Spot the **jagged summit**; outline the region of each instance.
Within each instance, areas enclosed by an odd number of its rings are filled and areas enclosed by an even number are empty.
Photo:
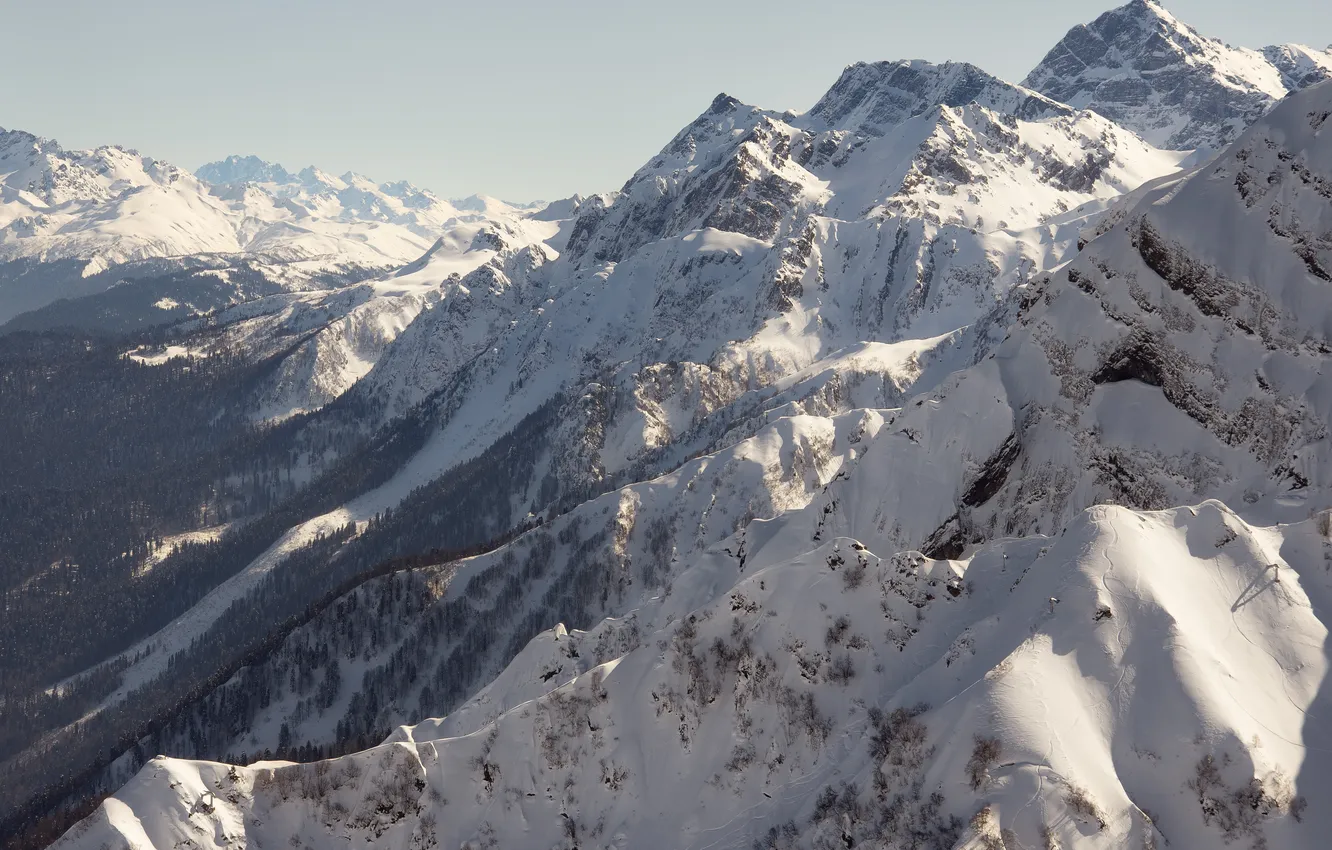
[[[738,99],[723,92],[717,95],[712,102],[706,114],[722,114],[736,107],[744,105]]]
[[[777,112],[748,105],[724,93],[624,184],[618,196],[580,207],[567,244],[567,254],[577,262],[617,262],[646,243],[700,228],[713,228],[767,241],[801,230],[808,215],[825,215],[843,221],[901,215],[913,220],[983,228],[1028,227],[1148,176],[1161,176],[1178,164],[1100,116],[1077,111],[1027,88],[1004,81],[970,64],[912,60],[849,65],[809,113]]]
[[[1004,81],[969,63],[955,62],[937,64],[922,60],[855,63],[847,67],[837,81],[809,112],[807,117],[829,126],[854,127],[863,132],[880,135],[889,128],[934,106],[963,106],[974,103],[1022,118],[1031,119],[1072,112],[1069,108],[1036,92]]]
[[[334,208],[330,204],[342,204],[338,215],[383,220],[428,217],[432,218],[503,214],[508,211],[534,209],[543,206],[540,202],[511,203],[480,194],[447,201],[406,180],[378,183],[364,175],[350,170],[336,176],[311,164],[293,173],[279,164],[266,161],[256,156],[232,155],[223,160],[205,164],[195,171],[197,177],[230,196],[243,186],[260,187],[281,200],[294,202],[315,214],[328,215]]]
[[[7,129],[0,125],[0,144],[7,147],[19,144],[33,144],[48,143],[54,145],[53,141],[41,138],[29,132],[19,129]]]
[[[1288,92],[1332,76],[1332,55],[1294,44],[1260,51],[1234,47],[1204,36],[1153,0],[1135,0],[1101,15],[1089,24],[1074,26],[1023,82],[1026,86],[1074,107],[1092,109],[1136,132],[1155,145],[1175,149],[1221,149]]]
[[[242,182],[290,182],[294,176],[278,163],[271,163],[253,155],[244,156],[232,155],[223,160],[207,163],[196,170],[196,176],[209,184],[228,184]]]
[[[12,129],[0,137],[0,263],[31,257],[45,261],[98,259],[98,263],[118,263],[156,256],[235,250],[239,247],[234,228],[228,224],[222,205],[207,197],[199,180],[173,166],[119,146],[104,146],[91,150],[65,150],[54,140]]]
[[[245,184],[299,185],[309,189],[328,191],[337,191],[365,183],[374,184],[366,178],[352,171],[336,176],[310,164],[296,172],[290,171],[278,163],[270,162],[253,155],[230,155],[223,160],[207,163],[196,170],[195,175],[207,183],[218,186]]]
[[[457,207],[405,182],[383,186],[350,172],[339,179],[310,166],[297,173],[255,156],[233,156],[201,167],[198,176],[125,147],[110,145],[82,151],[63,149],[56,141],[19,130],[0,131],[0,267],[0,325],[23,313],[44,309],[59,299],[98,296],[111,286],[144,272],[109,273],[111,269],[138,263],[155,270],[191,265],[190,257],[207,257],[205,264],[258,261],[269,265],[282,280],[265,285],[280,288],[309,286],[313,276],[365,275],[399,266],[417,258],[455,223],[496,219],[519,214],[516,208],[489,199],[475,199]],[[183,292],[145,302],[154,318],[162,305],[191,303],[191,296]]]

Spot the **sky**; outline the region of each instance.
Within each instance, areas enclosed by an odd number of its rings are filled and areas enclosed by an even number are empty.
[[[1068,30],[1117,4],[1116,0],[947,0],[819,2],[808,0],[673,0],[669,3],[526,0],[127,0],[0,0],[7,75],[0,92],[0,127],[25,129],[75,148],[117,143],[191,169],[230,154],[254,154],[294,170],[311,163],[333,174],[353,170],[381,181],[405,179],[450,198],[479,192],[518,202],[616,189],[722,92],[767,109],[806,111],[851,62],[892,59],[967,60],[1003,78],[1019,81]],[[1325,48],[1332,40],[1332,3],[1324,0],[1167,0],[1166,7],[1206,35],[1251,47],[1294,41]]]

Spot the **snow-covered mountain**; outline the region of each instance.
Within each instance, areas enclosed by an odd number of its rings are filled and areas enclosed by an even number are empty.
[[[167,369],[172,357],[243,352],[267,363],[261,385],[250,397],[255,420],[279,421],[320,410],[312,419],[294,419],[284,478],[293,488],[312,481],[303,499],[319,508],[280,509],[280,522],[257,550],[247,540],[279,518],[218,533],[220,568],[231,577],[163,632],[147,637],[113,665],[125,685],[101,696],[93,714],[108,719],[185,686],[179,677],[164,678],[167,656],[226,627],[273,575],[282,576],[330,537],[352,529],[354,546],[366,552],[400,552],[404,540],[467,547],[511,530],[524,517],[574,510],[587,497],[677,469],[688,458],[722,452],[793,412],[828,418],[861,408],[892,407],[971,362],[1003,332],[1008,292],[1075,250],[1082,230],[1124,191],[1176,170],[1181,157],[1151,148],[1097,115],[1075,112],[964,65],[854,65],[809,115],[775,114],[721,97],[615,194],[572,199],[507,221],[459,224],[419,260],[376,280],[329,292],[270,293],[178,327],[180,336],[126,352],[134,361]],[[750,484],[736,485],[740,505],[697,504],[682,527],[730,517],[700,539],[713,542],[737,524],[795,506]],[[486,475],[464,493],[460,471],[497,461],[510,466],[505,476]],[[407,720],[420,704],[418,693],[393,695],[394,717]],[[385,455],[396,459],[365,490],[348,488]],[[299,585],[306,594],[342,580],[341,565]],[[22,754],[6,767],[17,776],[39,767]],[[499,647],[491,665],[503,665],[520,644]],[[302,728],[300,743],[336,743]],[[214,639],[220,648],[251,639],[234,635]],[[883,111],[912,92],[909,108]],[[369,439],[363,459],[347,447]],[[588,617],[615,614],[616,608],[593,608]],[[376,523],[391,511],[394,529]]]
[[[59,300],[101,295],[127,279],[149,288],[165,276],[176,275],[169,301],[184,306],[199,300],[204,310],[246,299],[245,290],[222,299],[216,291],[228,275],[261,279],[263,292],[324,289],[395,268],[417,258],[456,226],[518,218],[533,211],[486,198],[468,198],[456,207],[406,183],[376,185],[357,174],[336,178],[309,167],[297,175],[255,159],[234,158],[202,168],[203,179],[163,162],[117,147],[67,152],[55,142],[20,131],[0,131],[0,323]],[[102,298],[116,302],[121,310],[151,310],[161,295],[141,305],[127,292]],[[207,275],[197,299],[188,273],[203,264]],[[167,310],[163,320],[184,311]]]
[[[514,206],[488,197],[474,196],[451,203],[406,182],[378,184],[363,176],[349,172],[337,177],[310,166],[293,175],[280,165],[254,158],[234,156],[199,167],[195,175],[211,187],[213,194],[227,201],[235,211],[244,215],[248,250],[274,252],[347,251],[342,245],[324,247],[323,241],[331,238],[364,240],[366,245],[382,253],[388,261],[399,265],[418,257],[453,225],[514,217],[520,210],[539,209],[541,205]],[[327,232],[339,225],[357,227],[343,235]]]
[[[246,768],[157,758],[59,846],[94,847],[113,839],[150,847],[387,842],[396,846],[783,846],[1010,847],[1216,846],[1238,840],[1291,848],[1322,847],[1329,816],[1310,801],[1331,777],[1326,709],[1329,528],[1326,438],[1330,416],[1322,375],[1331,310],[1323,233],[1332,221],[1332,83],[1290,97],[1207,168],[1142,193],[1059,272],[1019,287],[1017,318],[989,355],[900,407],[776,421],[724,454],[590,503],[490,555],[438,568],[413,619],[422,626],[353,656],[374,659],[414,697],[457,676],[457,648],[490,646],[498,621],[610,613],[583,634],[560,626],[530,641],[494,681],[445,718],[402,729],[380,748],[310,765],[263,761]],[[755,484],[740,484],[741,458],[757,461],[797,486],[731,526]],[[298,688],[260,713],[270,725],[310,716]],[[442,611],[464,632],[437,643],[425,637]],[[1162,510],[1161,505],[1216,495],[1233,500]],[[387,692],[370,667],[362,678],[364,695]],[[433,678],[393,674],[440,660]],[[480,669],[504,657],[482,649]]]
[[[1100,16],[1090,24],[1073,27],[1030,74],[1023,84],[1056,100],[1075,107],[1092,109],[1142,136],[1156,146],[1171,149],[1221,149],[1289,92],[1332,77],[1332,53],[1295,44],[1268,47],[1262,50],[1234,47],[1203,35],[1173,16],[1156,0],[1136,0]]]
[[[76,297],[105,290],[114,283],[100,274],[122,264],[164,257],[235,252],[242,250],[230,210],[190,173],[119,147],[103,147],[92,151],[68,152],[52,141],[19,131],[0,131],[0,323],[29,310],[40,308],[62,297]]]
[[[296,496],[230,524],[179,530],[152,545],[131,577],[207,568],[219,576],[184,613],[84,675],[52,683],[47,694],[88,693],[71,722],[0,764],[17,788],[46,788],[53,813],[115,790],[60,846],[387,846],[1004,847],[1321,846],[1328,817],[1313,804],[1332,777],[1326,714],[1331,411],[1323,363],[1332,352],[1332,83],[1318,84],[1330,60],[1308,48],[1230,49],[1202,38],[1153,3],[1135,2],[1073,32],[1022,86],[963,63],[889,62],[851,65],[808,113],[768,111],[722,95],[614,193],[571,198],[540,210],[438,199],[417,189],[234,157],[184,176],[245,233],[295,257],[341,228],[437,237],[396,269],[326,289],[254,290],[125,354],[152,370],[237,357],[265,365],[243,398],[257,431],[289,465],[254,464]],[[1220,155],[1172,151],[1185,134]]]
[[[1061,257],[1076,245],[1077,229],[1060,218],[1090,214],[1129,188],[1176,169],[1181,156],[1157,151],[1092,112],[1074,113],[968,67],[901,63],[851,67],[809,115],[779,115],[721,96],[615,194],[582,201],[520,287],[490,266],[461,279],[460,304],[445,296],[366,378],[365,390],[380,395],[385,411],[405,409],[469,373],[475,392],[455,391],[456,449],[484,445],[560,388],[595,382],[617,396],[608,408],[636,418],[604,434],[622,457],[598,463],[609,470],[667,442],[723,405],[851,345],[945,336],[988,312],[1011,286]],[[874,103],[899,103],[914,89],[961,104],[920,100],[892,114]],[[408,276],[442,276],[428,264]],[[963,99],[978,92],[994,109]]]
[[[278,421],[299,413],[316,410],[343,395],[365,376],[388,351],[398,358],[401,347],[390,349],[390,344],[423,313],[443,300],[457,299],[463,276],[505,274],[520,277],[529,264],[555,254],[542,241],[558,232],[559,223],[539,220],[510,211],[493,211],[496,218],[474,216],[448,224],[444,234],[416,261],[390,273],[328,291],[296,291],[261,295],[211,313],[205,322],[218,330],[186,346],[158,346],[180,355],[202,357],[221,350],[240,350],[257,359],[283,351],[282,362],[257,400],[254,413],[257,419]],[[367,430],[405,411],[401,406],[366,419]],[[476,335],[489,332],[484,324],[467,329]],[[154,357],[155,352],[143,350],[133,356]],[[182,326],[187,331],[204,320]],[[296,339],[302,340],[295,348],[287,348]]]
[[[242,250],[225,205],[209,195],[203,184],[187,172],[120,147],[104,147],[89,151],[65,151],[55,142],[20,131],[0,131],[0,178],[3,182],[3,202],[0,206],[0,261],[22,258],[95,260],[94,269],[148,257],[203,253],[233,252]]]

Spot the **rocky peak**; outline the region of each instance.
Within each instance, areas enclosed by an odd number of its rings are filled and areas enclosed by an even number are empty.
[[[195,171],[197,177],[207,183],[218,185],[238,183],[289,183],[295,178],[279,164],[266,161],[254,155],[245,156],[231,155],[223,160],[207,163]]]
[[[348,187],[342,180],[319,169],[314,166],[307,166],[295,175],[295,179],[308,189],[312,191],[334,192]]]
[[[1141,135],[1157,147],[1220,150],[1289,92],[1325,78],[1332,70],[1332,56],[1294,44],[1260,51],[1231,46],[1207,37],[1174,16],[1154,0],[1135,0],[1105,13],[1088,24],[1074,26],[1023,82],[1026,86],[1074,107],[1092,109]]]
[[[58,146],[54,141],[41,138],[22,130],[6,130],[0,127],[0,161],[11,158],[15,154],[21,151],[32,153],[41,152],[46,149],[58,150]],[[13,163],[6,162],[7,170],[13,167]]]
[[[726,113],[739,106],[743,106],[742,102],[723,92],[718,94],[711,104],[706,114],[714,115],[718,115]]]
[[[975,102],[992,109],[1029,119],[1071,112],[1068,108],[1037,93],[1002,80],[969,63],[936,64],[920,60],[853,64],[846,68],[839,79],[806,116],[825,126],[851,129],[871,135],[881,135],[888,129],[935,106],[963,106]]]

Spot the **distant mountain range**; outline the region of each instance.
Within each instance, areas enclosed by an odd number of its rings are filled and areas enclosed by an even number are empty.
[[[517,215],[521,208],[477,196],[452,203],[405,183],[376,185],[358,174],[335,178],[310,167],[293,176],[277,165],[234,157],[202,167],[197,176],[123,148],[105,147],[90,151],[66,151],[53,141],[19,131],[0,132],[0,323],[58,300],[99,295],[122,280],[152,278],[197,267],[257,270],[273,289],[320,288],[347,283],[347,277],[375,275],[417,258],[453,226]],[[189,305],[191,292],[187,286],[174,301]],[[200,306],[207,310],[218,306],[215,298]],[[231,293],[233,300],[243,300],[243,293]]]

